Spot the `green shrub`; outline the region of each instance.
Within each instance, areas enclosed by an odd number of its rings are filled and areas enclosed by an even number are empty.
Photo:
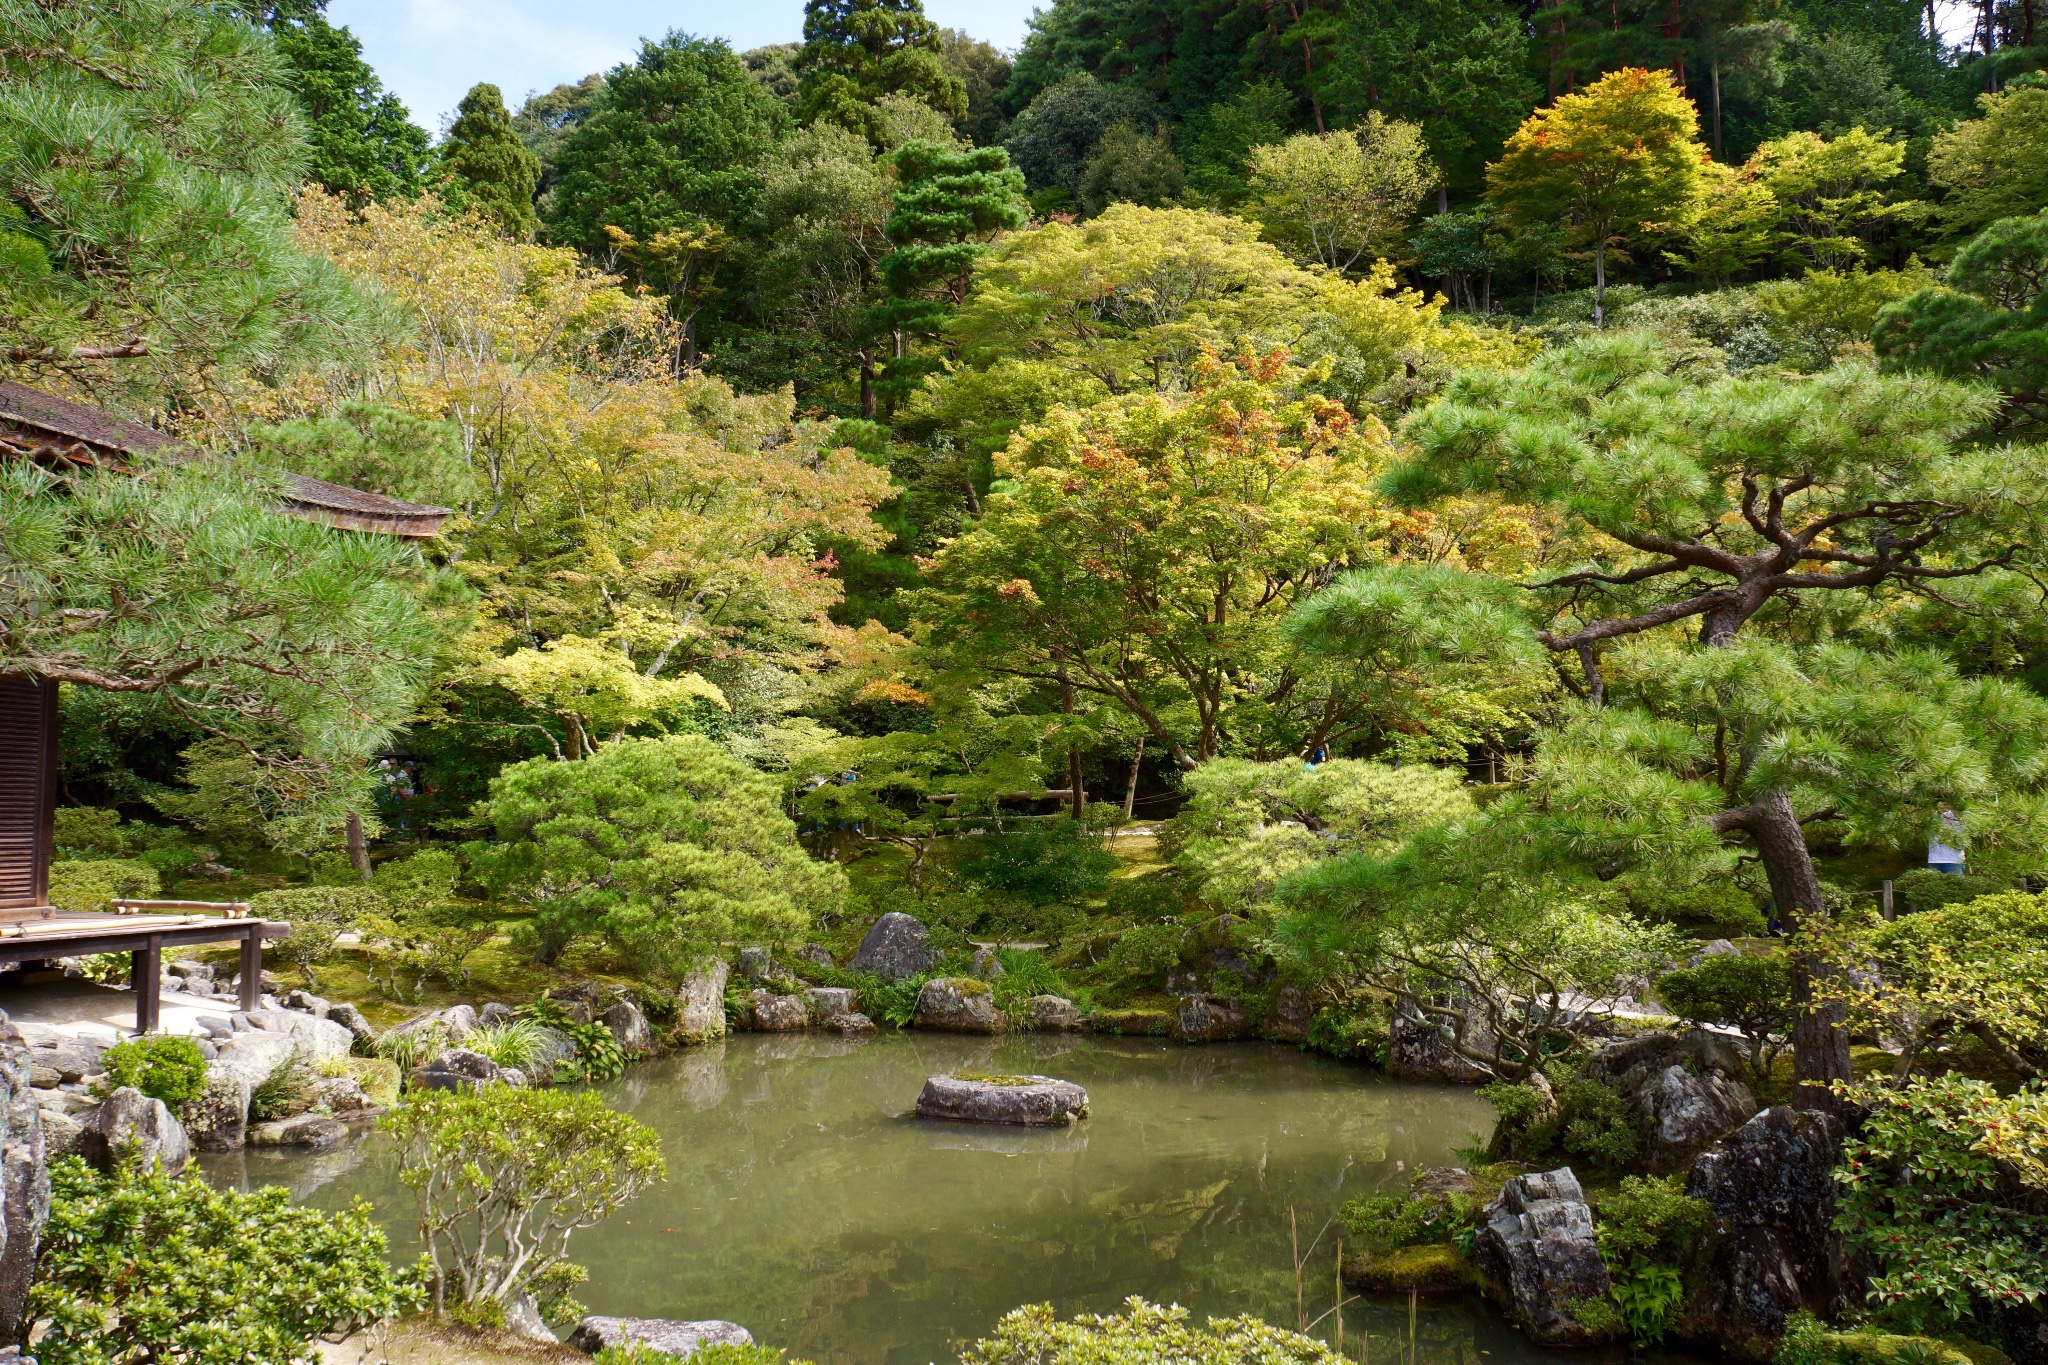
[[[1709,928],[1725,936],[1753,936],[1765,933],[1767,923],[1754,898],[1733,880],[1719,879],[1675,887],[1661,882],[1624,887],[1630,912],[1642,919]]]
[[[1611,1270],[1618,1270],[1639,1254],[1661,1262],[1679,1259],[1712,1227],[1712,1211],[1704,1201],[1684,1195],[1685,1176],[1673,1175],[1662,1177],[1624,1176],[1617,1191],[1599,1196],[1594,1202],[1597,1243]]]
[[[1478,1205],[1463,1194],[1407,1196],[1382,1194],[1352,1200],[1339,1207],[1338,1215],[1355,1241],[1370,1251],[1381,1254],[1407,1247],[1451,1242],[1473,1225]]]
[[[118,810],[83,807],[58,807],[55,812],[55,846],[60,854],[69,857],[85,854],[117,858],[129,852],[131,845],[120,826],[122,818]]]
[[[1893,880],[1896,907],[1910,913],[1920,913],[1970,901],[2006,890],[2007,884],[1997,879],[1973,874],[1955,875],[1941,873],[1929,868],[1916,868]]]
[[[1486,1154],[1496,1160],[1534,1157],[1550,1151],[1556,1140],[1559,1120],[1554,1097],[1528,1084],[1495,1082],[1479,1088],[1476,1094],[1494,1107],[1496,1115],[1495,1127]]]
[[[1557,1088],[1560,1143],[1565,1151],[1610,1169],[1622,1167],[1635,1157],[1640,1145],[1635,1116],[1618,1092],[1599,1082],[1576,1076]]]
[[[1090,992],[1070,985],[1042,952],[1029,950],[999,949],[995,955],[1005,972],[993,981],[994,1000],[1012,1027],[1023,1027],[1028,1023],[1027,1004],[1033,996],[1056,995],[1073,1001],[1086,1013],[1092,1002]]]
[[[110,1176],[99,1175],[73,1156],[51,1164],[52,1196],[27,1317],[47,1323],[34,1354],[47,1365],[107,1365],[138,1360],[190,1362],[194,1365],[298,1365],[318,1361],[316,1339],[321,1333],[361,1330],[419,1302],[419,1272],[391,1269],[386,1239],[360,1199],[348,1212],[333,1214],[293,1206],[282,1187],[245,1192],[212,1188],[195,1173],[180,1177],[125,1167]]]
[[[1109,886],[1103,908],[1103,915],[1141,922],[1157,922],[1179,914],[1186,908],[1186,889],[1172,868],[1135,876],[1115,878]]]
[[[502,1023],[480,1026],[470,1031],[462,1040],[462,1047],[488,1058],[499,1066],[529,1071],[545,1042],[541,1024],[527,1018],[516,1018]]]
[[[977,887],[1017,897],[1035,906],[1087,900],[1104,892],[1121,863],[1101,837],[1070,817],[1033,821],[1019,829],[985,837],[974,855],[960,862],[959,872]]]
[[[1921,1336],[1900,1335],[1874,1330],[1835,1331],[1810,1314],[1800,1310],[1790,1315],[1771,1365],[1976,1365],[1980,1357],[2003,1360],[2002,1353],[1992,1353],[1976,1345]]]
[[[1698,966],[1671,972],[1656,980],[1656,997],[1679,1018],[1696,1025],[1720,1025],[1736,1029],[1747,1041],[1752,1078],[1760,1087],[1769,1079],[1776,1057],[1788,1043],[1793,1020],[1790,959],[1781,955],[1722,954],[1704,958]]]
[[[60,861],[52,863],[49,874],[48,902],[57,909],[84,912],[108,912],[113,899],[150,899],[160,895],[160,879],[156,869],[135,860],[105,858],[88,861]]]
[[[1178,962],[1186,931],[1179,923],[1169,921],[1137,926],[1120,933],[1102,964],[1101,974],[1107,981],[1159,983]]]
[[[667,1176],[659,1137],[631,1116],[610,1110],[596,1093],[490,1085],[471,1091],[414,1091],[382,1121],[401,1149],[400,1180],[417,1196],[420,1234],[433,1253],[435,1308],[460,1306],[480,1321],[529,1292],[549,1317],[574,1317],[581,1309],[568,1294],[586,1273],[566,1256],[571,1233],[598,1224]],[[490,1171],[489,1180],[479,1181],[465,1173]]]
[[[2037,1301],[2048,1294],[2048,1218],[2037,1192],[2048,1187],[2048,1090],[2036,1084],[2007,1097],[1974,1077],[1946,1076],[1913,1079],[1898,1089],[1868,1089],[1859,1096],[1869,1110],[1860,1133],[1847,1141],[1836,1178],[1841,1190],[1835,1224],[1851,1252],[1870,1256],[1877,1270],[1869,1279],[1869,1298],[1915,1328],[1954,1322],[1967,1316],[1976,1302]]]
[[[205,1086],[206,1061],[194,1040],[182,1036],[150,1035],[118,1043],[104,1052],[103,1063],[109,1088],[130,1086],[174,1109],[199,1095]]]
[[[1378,1000],[1367,999],[1324,1006],[1316,1011],[1311,1019],[1308,1032],[1309,1047],[1336,1057],[1369,1061],[1384,1065],[1390,1040],[1390,1024],[1385,1006]]]
[[[1209,1320],[1201,1329],[1189,1325],[1187,1310],[1176,1305],[1163,1307],[1132,1297],[1122,1315],[1082,1315],[1063,1323],[1056,1318],[1050,1303],[1019,1308],[1002,1317],[993,1336],[977,1341],[960,1354],[961,1365],[1341,1365],[1329,1346],[1313,1338],[1273,1326],[1251,1316]]]
[[[604,1082],[623,1074],[627,1059],[611,1031],[602,1023],[575,1024],[564,1021],[560,1028],[576,1046],[576,1058],[559,1062],[555,1078],[557,1082]]]
[[[924,983],[933,978],[931,974],[922,974],[897,982],[888,982],[877,976],[866,974],[849,974],[846,982],[857,990],[862,1011],[872,1019],[899,1028],[908,1027],[914,1018],[916,1001]]]
[[[263,1121],[291,1116],[303,1112],[307,1106],[314,1081],[313,1075],[295,1049],[292,1054],[279,1064],[266,1078],[251,1089],[249,1115],[250,1121]]]

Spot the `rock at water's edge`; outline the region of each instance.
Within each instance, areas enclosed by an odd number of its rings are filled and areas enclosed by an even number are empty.
[[[1070,1000],[1054,995],[1038,995],[1030,998],[1026,1003],[1030,1025],[1033,1030],[1052,1032],[1067,1032],[1083,1029],[1084,1020],[1079,1008]]]
[[[44,1117],[31,1088],[29,1050],[19,1032],[0,1015],[0,1340],[14,1340],[21,1334],[22,1317],[51,1198],[45,1151]]]
[[[1831,1173],[1840,1160],[1843,1128],[1832,1116],[1780,1106],[1763,1111],[1699,1157],[1687,1181],[1686,1194],[1705,1201],[1715,1214],[1717,1239],[1702,1287],[1690,1296],[1678,1330],[1691,1338],[1716,1341],[1737,1355],[1769,1357],[1790,1313],[1803,1309],[1832,1319],[1853,1297],[1841,1236],[1832,1230],[1837,1188]]]
[[[183,1128],[162,1102],[144,1095],[133,1087],[117,1088],[84,1125],[80,1151],[89,1163],[104,1171],[111,1171],[119,1160],[132,1156],[142,1167],[158,1161],[167,1173],[176,1174],[190,1160],[190,1146]]]
[[[916,1001],[912,1026],[922,1029],[969,1033],[995,1033],[1001,1030],[1004,1021],[994,1005],[992,990],[987,983],[973,978],[934,978],[922,987]]]
[[[751,992],[752,1029],[763,1032],[781,1032],[802,1030],[810,1025],[810,1013],[808,1002],[801,996],[776,994],[765,990]]]
[[[1488,1075],[1453,1049],[1435,1024],[1413,1018],[1397,1009],[1390,1018],[1387,1068],[1390,1074],[1403,1079],[1441,1081],[1475,1084],[1489,1079]],[[1478,1050],[1485,1051],[1493,1045],[1491,1035],[1483,1030],[1472,1041]]]
[[[237,1072],[215,1063],[207,1068],[204,1085],[199,1095],[181,1105],[180,1116],[192,1145],[199,1151],[216,1153],[238,1150],[244,1144],[251,1087]]]
[[[1594,1237],[1594,1221],[1579,1184],[1569,1167],[1514,1178],[1486,1208],[1474,1238],[1473,1260],[1488,1289],[1518,1327],[1542,1344],[1581,1346],[1601,1343],[1613,1334],[1588,1328],[1573,1311],[1581,1304],[1608,1299],[1611,1282]]]
[[[1179,999],[1173,1036],[1180,1042],[1203,1043],[1231,1040],[1250,1036],[1253,1027],[1240,1002],[1228,997],[1191,993]]]
[[[645,1056],[656,1050],[653,1033],[640,1007],[630,1000],[620,999],[603,1011],[599,1019],[611,1033],[621,1049],[629,1057]]]
[[[928,1079],[917,1101],[916,1112],[919,1117],[1023,1126],[1066,1126],[1086,1116],[1088,1101],[1085,1089],[1073,1083],[1049,1077],[1032,1075],[986,1079],[940,1075]]]
[[[871,973],[892,984],[932,969],[935,960],[927,944],[927,928],[913,916],[899,912],[891,912],[880,917],[863,938],[849,965],[850,971]]]
[[[568,1345],[593,1355],[608,1347],[636,1343],[685,1359],[701,1347],[720,1344],[751,1345],[754,1340],[748,1330],[735,1323],[719,1320],[692,1321],[602,1317],[582,1318],[568,1339]]]
[[[729,968],[725,962],[716,958],[703,961],[684,978],[677,995],[676,1036],[685,1043],[700,1043],[724,1036],[726,1032],[724,993],[729,976]]]
[[[1260,1035],[1272,1041],[1294,1043],[1307,1042],[1312,1015],[1303,992],[1297,987],[1290,985],[1281,987],[1274,996],[1272,1007],[1260,1027]]]

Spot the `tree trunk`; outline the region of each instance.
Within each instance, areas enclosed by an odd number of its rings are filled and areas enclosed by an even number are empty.
[[[1070,741],[1067,753],[1068,788],[1071,814],[1076,821],[1083,819],[1085,799],[1082,782],[1082,761],[1079,747]],[[1061,678],[1063,714],[1070,716],[1074,714],[1074,697],[1072,685],[1063,674]]]
[[[1795,1108],[1838,1113],[1844,1104],[1830,1087],[1852,1079],[1844,1005],[1838,1000],[1815,1005],[1815,981],[1835,970],[1802,952],[1793,957],[1792,989],[1795,1018],[1792,1033]],[[1780,788],[1763,794],[1743,812],[1743,824],[1754,840],[1785,930],[1794,934],[1803,923],[1828,918],[1819,880],[1789,795]]]
[[[860,412],[863,419],[873,421],[876,413],[875,370],[872,350],[863,348],[859,353],[860,366],[859,393]]]
[[[1714,160],[1718,162],[1723,160],[1722,116],[1720,90],[1720,76],[1717,55],[1712,61],[1710,69],[1712,124],[1712,152]]]
[[[1123,818],[1128,823],[1133,816],[1135,798],[1145,746],[1146,736],[1140,735],[1136,753],[1132,761],[1131,772],[1123,805]]]
[[[1604,268],[1606,241],[1606,235],[1602,224],[1602,229],[1596,235],[1595,259],[1596,265],[1596,292],[1594,306],[1594,321],[1596,329],[1604,329],[1604,305],[1605,273]]]
[[[345,823],[347,852],[351,863],[361,880],[368,882],[371,878],[372,872],[363,825],[359,814],[352,810],[347,814]]]

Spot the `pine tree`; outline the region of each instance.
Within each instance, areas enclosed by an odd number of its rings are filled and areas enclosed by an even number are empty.
[[[1022,227],[1028,217],[1023,178],[1000,147],[956,151],[928,142],[910,142],[894,153],[899,185],[884,232],[896,249],[882,261],[882,277],[888,297],[883,309],[888,330],[936,335],[968,294],[975,262],[998,231]],[[901,361],[891,367],[889,388],[900,393],[923,371],[917,363]]]
[[[486,209],[506,235],[518,240],[530,240],[538,225],[533,203],[540,170],[539,159],[518,137],[497,85],[479,83],[464,96],[441,153],[449,178],[450,199]]]
[[[428,134],[412,122],[402,101],[382,89],[381,81],[362,56],[361,42],[345,27],[335,27],[315,11],[297,19],[279,19],[273,30],[277,50],[290,68],[290,83],[304,112],[313,153],[308,175],[332,190],[357,200],[408,197],[421,191],[432,158]]]
[[[884,95],[907,93],[954,119],[965,117],[968,107],[965,84],[945,68],[940,30],[925,16],[921,0],[808,0],[805,10],[804,45],[796,60],[802,79],[798,112],[803,122],[830,121],[864,133],[877,148],[884,145],[873,104]]]
[[[0,29],[16,54],[0,65],[0,374],[84,389],[139,409],[160,406],[168,395],[208,392],[233,372],[317,363],[349,345],[361,302],[338,275],[300,250],[291,231],[287,195],[300,180],[308,150],[284,64],[264,36],[229,11],[170,0],[0,0]]]

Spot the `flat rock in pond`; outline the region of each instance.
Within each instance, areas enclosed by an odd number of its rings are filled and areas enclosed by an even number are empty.
[[[581,1318],[566,1344],[593,1355],[607,1348],[635,1343],[685,1360],[703,1346],[726,1344],[743,1346],[754,1344],[750,1332],[736,1323],[720,1320],[692,1321],[604,1317]]]
[[[989,1077],[940,1075],[928,1078],[916,1105],[917,1116],[970,1122],[1033,1126],[1066,1126],[1086,1116],[1088,1101],[1085,1089],[1071,1082],[1038,1075],[994,1076]]]

